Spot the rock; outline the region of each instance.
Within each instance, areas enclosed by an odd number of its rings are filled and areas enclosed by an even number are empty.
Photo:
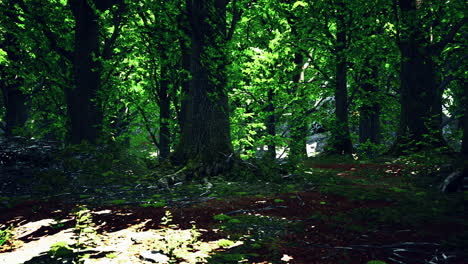
[[[157,263],[169,263],[170,258],[167,256],[157,251],[144,251],[140,253],[140,255],[143,259],[151,261]]]
[[[439,190],[444,193],[455,192],[461,190],[463,186],[463,175],[462,171],[455,171],[451,173],[450,173],[439,186]]]

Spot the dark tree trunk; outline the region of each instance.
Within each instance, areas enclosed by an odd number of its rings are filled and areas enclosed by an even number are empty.
[[[300,52],[296,52],[294,59],[296,69],[292,79],[294,84],[293,89],[295,90],[290,92],[296,95],[299,99],[294,102],[292,116],[291,124],[291,129],[290,158],[297,161],[303,159],[307,157],[307,150],[306,145],[307,131],[306,118],[304,114],[305,112],[306,103],[304,99],[306,95],[305,95],[302,82],[304,81],[304,73],[302,68],[304,64],[304,57]]]
[[[8,137],[14,136],[14,128],[22,128],[27,121],[28,117],[29,108],[27,104],[28,97],[20,90],[19,83],[10,84],[5,87],[1,87],[4,95],[5,111],[5,136]]]
[[[100,135],[102,120],[102,115],[97,94],[100,88],[100,63],[98,58],[99,54],[99,32],[98,17],[89,5],[87,0],[76,0],[72,5],[72,9],[76,24],[75,31],[75,46],[73,62],[75,82],[75,87],[66,90],[66,94],[71,127],[70,134],[70,142],[73,144],[78,144],[84,141],[95,143]]]
[[[165,160],[169,156],[170,152],[170,132],[169,128],[170,110],[170,99],[168,94],[169,84],[169,80],[167,74],[168,69],[164,67],[161,70],[161,77],[160,88],[158,92],[159,100],[159,104],[160,116],[159,114],[160,121],[159,136],[160,140],[159,141],[159,152],[160,150],[159,156],[161,160]]]
[[[359,110],[360,114],[359,121],[359,142],[364,143],[368,141],[374,144],[378,144],[380,140],[380,105],[374,96],[372,95],[378,91],[378,87],[373,83],[376,81],[378,76],[377,69],[373,68],[371,74],[366,74],[364,77],[365,80],[361,87],[362,91],[363,103]]]
[[[463,131],[463,135],[461,153],[467,156],[468,156],[468,87],[465,82],[464,88],[464,92],[462,102],[462,107],[464,107],[464,114],[462,124]]]
[[[187,106],[189,105],[188,96],[190,84],[190,78],[189,76],[191,59],[190,52],[190,48],[184,39],[180,37],[179,41],[182,57],[180,66],[183,72],[180,77],[181,101],[180,105],[180,109],[177,114],[177,117],[180,129],[180,133],[183,129],[184,125],[184,119],[186,115],[187,111]],[[187,31],[186,34],[191,32],[185,27],[183,27],[184,31]]]
[[[332,153],[343,154],[351,154],[353,150],[349,129],[348,114],[347,78],[347,74],[346,45],[347,36],[346,29],[346,25],[344,15],[338,14],[337,17],[337,27],[336,46],[335,50],[336,54],[336,78],[335,101],[336,107],[335,112],[336,122],[332,131]],[[338,8],[338,12],[343,12],[342,8]]]
[[[229,112],[226,88],[226,53],[225,49],[226,35],[226,7],[227,1],[221,0],[210,0],[204,1],[194,0],[189,2],[187,7],[191,29],[190,72],[191,76],[187,99],[182,102],[186,105],[181,137],[173,156],[173,160],[178,163],[186,163],[191,160],[201,162],[207,169],[206,174],[211,175],[217,174],[221,171],[218,165],[227,160],[233,151],[230,134]]]
[[[406,149],[416,151],[426,148],[435,148],[447,145],[442,137],[441,127],[442,109],[442,92],[437,83],[434,58],[433,60],[434,55],[430,45],[426,43],[425,34],[422,30],[417,11],[419,7],[416,0],[400,0],[399,4],[401,11],[402,30],[401,30],[399,47],[401,55],[400,70],[400,97],[401,107],[399,131],[397,140],[393,148],[393,152],[401,152]],[[427,144],[421,144],[422,141]]]
[[[268,158],[272,160],[276,160],[276,145],[274,139],[275,141],[276,133],[276,118],[275,114],[274,97],[274,93],[273,89],[269,89],[268,92],[267,96],[268,104],[266,108],[266,110],[268,114],[266,124],[267,134],[269,135],[270,139],[267,144],[268,148]]]
[[[29,108],[27,104],[28,96],[21,90],[21,86],[23,83],[23,78],[18,76],[13,71],[17,71],[16,66],[21,64],[22,60],[19,48],[20,46],[16,37],[12,34],[6,33],[4,39],[3,44],[3,48],[7,55],[10,67],[2,67],[0,75],[1,74],[0,86],[3,96],[3,100],[5,107],[5,136],[8,137],[14,136],[14,128],[22,128],[28,119]]]

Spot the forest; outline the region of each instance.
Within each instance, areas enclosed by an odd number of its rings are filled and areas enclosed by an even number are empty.
[[[460,0],[41,0],[0,0],[0,264],[99,263],[162,263],[421,264],[462,264],[468,261],[468,168],[467,1]]]

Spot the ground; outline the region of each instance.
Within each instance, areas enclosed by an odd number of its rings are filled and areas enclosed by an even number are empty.
[[[425,167],[398,161],[372,163],[324,161],[310,161],[305,163],[302,173],[284,175],[271,181],[226,181],[215,177],[202,183],[174,183],[170,188],[157,186],[157,174],[150,174],[143,177],[127,173],[124,179],[111,171],[106,172],[106,180],[82,182],[79,187],[44,187],[44,181],[31,181],[29,190],[40,190],[41,197],[23,194],[2,196],[2,208],[0,212],[0,244],[0,263],[139,263],[291,263],[318,264],[403,263],[407,264],[436,263],[467,263],[467,216],[464,212],[465,201],[462,193],[442,194],[430,187],[431,178],[424,176]]]

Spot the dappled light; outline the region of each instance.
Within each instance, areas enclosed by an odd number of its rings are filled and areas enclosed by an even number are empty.
[[[467,264],[468,255],[468,118],[466,1],[378,0],[169,0],[0,0],[0,264],[370,264]]]

